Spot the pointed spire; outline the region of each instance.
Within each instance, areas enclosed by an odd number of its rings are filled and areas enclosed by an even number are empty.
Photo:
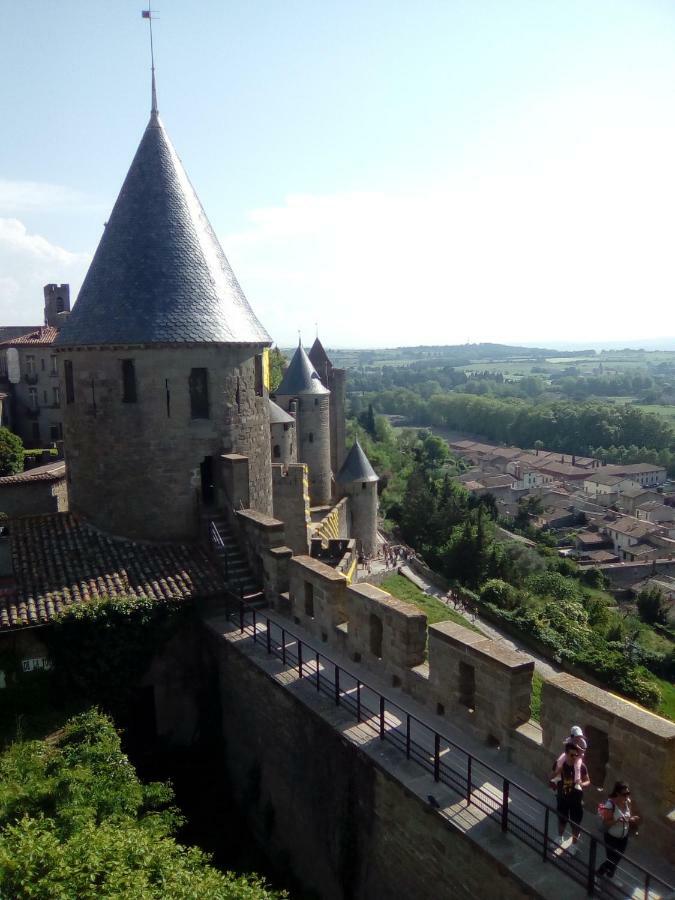
[[[152,69],[152,82],[151,109],[151,116],[157,116],[158,114],[157,97],[156,88],[155,69],[153,64]]]
[[[153,17],[151,6],[151,0],[148,0],[148,9],[142,11],[142,17],[148,20],[149,25],[151,60],[151,117],[156,118],[158,113],[156,86],[154,58],[154,51],[152,25]]]

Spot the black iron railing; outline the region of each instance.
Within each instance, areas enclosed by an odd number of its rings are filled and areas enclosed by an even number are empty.
[[[228,554],[222,537],[214,521],[209,521],[209,539],[214,550],[223,563],[225,580],[229,580],[228,563]]]
[[[229,617],[242,634],[247,633],[287,667],[296,669],[298,676],[314,683],[317,691],[331,697],[334,703],[350,713],[377,738],[390,744],[433,776],[434,781],[451,789],[468,806],[473,806],[496,824],[503,832],[511,834],[539,854],[543,863],[552,865],[584,887],[589,895],[614,900],[625,897],[653,900],[672,894],[675,888],[624,854],[613,881],[597,876],[598,849],[603,850],[602,842],[595,834],[579,826],[588,854],[586,858],[560,849],[556,843],[558,817],[556,810],[493,767],[429,726],[342,666],[260,611],[255,611],[228,591]]]

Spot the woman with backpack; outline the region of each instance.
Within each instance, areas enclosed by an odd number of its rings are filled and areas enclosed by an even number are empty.
[[[617,866],[625,852],[631,827],[639,822],[639,817],[632,814],[631,808],[630,789],[626,783],[619,781],[615,785],[606,802],[599,805],[598,812],[602,821],[606,854],[607,858],[599,868],[597,874],[601,876],[613,877]]]

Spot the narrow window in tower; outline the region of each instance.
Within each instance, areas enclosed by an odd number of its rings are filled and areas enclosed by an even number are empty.
[[[209,419],[208,373],[206,368],[192,368],[190,375],[189,382],[191,413],[191,418],[196,419]]]
[[[165,379],[166,404],[167,417],[171,417],[171,397],[168,379]]]
[[[235,395],[235,400],[238,412],[241,412],[241,405],[240,384],[240,380],[237,376]]]
[[[362,490],[365,490],[367,486],[367,484],[366,482],[362,482]]]
[[[273,446],[273,457],[276,459],[280,458],[281,453],[280,452],[280,447],[278,444]]]
[[[121,400],[125,403],[133,403],[137,402],[137,392],[135,372],[135,365],[133,359],[121,359],[123,396]]]
[[[308,439],[309,443],[313,443],[314,439],[313,433],[311,431],[308,435]]]
[[[66,403],[71,405],[74,401],[74,390],[73,367],[72,361],[68,360],[64,360],[64,370],[66,393]]]
[[[255,394],[258,396],[263,396],[263,359],[262,355],[257,355],[254,357],[255,375]]]

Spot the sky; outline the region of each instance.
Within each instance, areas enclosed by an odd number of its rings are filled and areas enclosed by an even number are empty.
[[[490,341],[544,345],[654,342],[675,345],[675,0],[323,0],[159,1],[154,33],[160,115],[255,313],[281,347],[313,340],[316,328],[327,347],[392,346]],[[42,321],[42,284],[68,282],[75,297],[148,119],[150,104],[148,24],[141,18],[142,0],[26,0],[4,1],[0,21],[3,74],[0,84],[4,139],[0,143],[0,324],[30,324]]]

